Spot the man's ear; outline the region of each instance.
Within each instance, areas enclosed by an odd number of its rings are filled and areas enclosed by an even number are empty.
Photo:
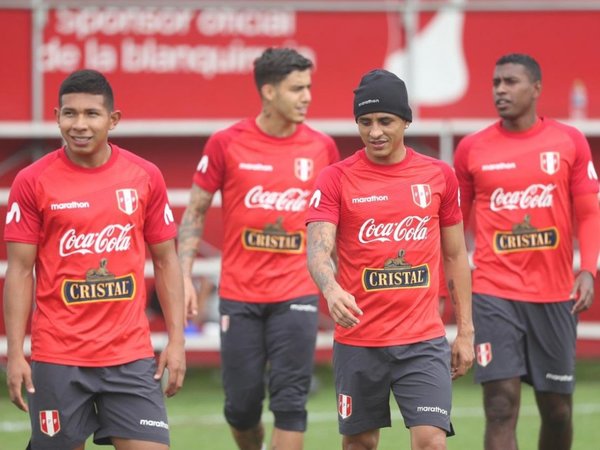
[[[275,86],[271,84],[267,83],[268,84],[264,84],[261,88],[261,96],[264,100],[271,101],[273,100],[275,93]]]
[[[122,115],[120,110],[116,110],[110,113],[110,117],[111,121],[110,130],[114,129],[120,120]]]

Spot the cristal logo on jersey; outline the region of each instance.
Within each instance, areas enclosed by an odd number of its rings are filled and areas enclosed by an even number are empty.
[[[83,254],[121,252],[129,250],[131,246],[131,236],[130,232],[135,226],[130,224],[125,225],[115,224],[107,226],[98,232],[84,233],[78,234],[75,229],[69,229],[60,237],[59,252],[60,256],[63,257],[75,254]]]
[[[511,210],[537,208],[548,208],[552,207],[553,201],[553,192],[556,187],[554,184],[533,184],[520,191],[506,191],[501,187],[496,188],[491,195],[490,202],[490,209],[496,212],[504,210]]]
[[[304,231],[286,232],[283,226],[283,217],[279,216],[274,223],[267,223],[262,230],[250,228],[244,228],[242,232],[242,244],[245,249],[250,250],[295,254],[302,253],[304,249]]]
[[[138,206],[138,194],[136,189],[118,189],[116,193],[118,204],[118,208],[123,212],[128,215],[132,214],[137,210]]]
[[[102,258],[99,262],[98,267],[91,268],[86,271],[85,279],[64,279],[61,290],[63,300],[67,305],[72,305],[102,301],[124,301],[131,300],[135,297],[136,287],[135,278],[132,273],[122,276],[117,276],[108,270],[108,259]]]
[[[492,361],[492,348],[491,343],[487,342],[480,344],[476,345],[476,356],[477,362],[480,366],[485,367]]]
[[[340,394],[338,396],[338,413],[342,419],[346,419],[352,415],[352,397],[348,395]]]
[[[419,216],[408,216],[403,218],[400,222],[382,223],[376,223],[375,219],[369,218],[361,225],[358,236],[358,240],[362,243],[401,241],[418,241],[427,239],[428,231],[427,224],[431,218],[430,216],[421,217]]]
[[[412,199],[414,203],[418,206],[422,208],[427,208],[431,203],[431,198],[432,196],[430,186],[427,184],[414,184],[416,185],[411,185]]]
[[[283,192],[271,191],[265,190],[261,184],[250,189],[247,193],[244,199],[245,206],[250,209],[261,208],[267,210],[298,212],[304,211],[306,208],[310,191],[298,188],[290,188]]]
[[[531,224],[531,216],[526,214],[522,222],[513,225],[510,231],[496,231],[493,237],[494,241],[493,246],[495,253],[499,254],[503,253],[537,250],[555,249],[558,245],[559,241],[559,235],[556,227],[550,227],[542,229],[538,229]]]
[[[428,264],[414,266],[405,260],[405,249],[400,249],[397,256],[386,259],[382,268],[364,268],[362,275],[362,282],[364,291],[373,291],[399,289],[416,288],[428,287],[430,278]]]
[[[542,171],[550,175],[554,175],[560,168],[560,153],[556,152],[541,152],[540,155],[540,164]]]
[[[19,223],[21,218],[21,213],[20,208],[17,202],[13,202],[9,210],[6,215],[6,224],[10,224],[14,219],[15,223]]]
[[[294,171],[296,178],[304,182],[309,180],[313,177],[314,169],[314,164],[312,159],[306,158],[296,158],[294,161]]]
[[[59,432],[61,428],[59,412],[56,410],[43,410],[39,412],[39,416],[40,430],[45,434],[51,437],[55,436]]]

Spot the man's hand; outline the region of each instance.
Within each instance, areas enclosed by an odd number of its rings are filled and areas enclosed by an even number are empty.
[[[186,370],[185,352],[183,343],[177,344],[169,342],[166,347],[161,353],[159,358],[157,370],[153,379],[160,380],[166,370],[168,377],[164,391],[167,397],[172,397],[182,388]]]
[[[185,319],[186,323],[190,320],[194,319],[198,314],[198,297],[192,278],[184,275],[183,277],[184,287],[184,303]]]
[[[465,375],[472,366],[474,359],[474,349],[473,332],[467,332],[458,334],[452,346],[451,363],[451,375],[453,380]]]
[[[29,394],[33,394],[35,391],[32,379],[30,366],[23,355],[20,357],[9,357],[7,365],[7,385],[11,402],[23,411],[28,412],[28,406],[22,395],[22,386],[24,385]]]
[[[592,305],[594,298],[594,279],[591,273],[585,271],[581,271],[576,278],[569,298],[576,300],[574,307],[572,309],[572,314],[576,314],[588,310]]]
[[[337,285],[329,292],[324,295],[327,301],[329,311],[331,316],[337,324],[345,328],[351,328],[358,324],[360,321],[358,317],[363,314],[362,310],[357,306],[354,296],[347,292]]]

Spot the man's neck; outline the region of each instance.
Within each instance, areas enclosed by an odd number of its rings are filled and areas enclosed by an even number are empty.
[[[274,137],[283,138],[291,136],[297,130],[297,124],[286,120],[275,114],[262,111],[255,120],[255,122],[259,129],[266,134]]]

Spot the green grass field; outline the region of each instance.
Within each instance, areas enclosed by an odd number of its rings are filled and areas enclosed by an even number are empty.
[[[189,369],[184,389],[175,397],[168,400],[172,441],[171,449],[180,450],[204,449],[217,450],[231,450],[236,449],[222,415],[222,394],[219,371],[215,369]],[[575,395],[575,429],[574,450],[589,450],[599,448],[600,436],[600,361],[579,361],[577,368],[577,387]],[[331,367],[321,366],[315,369],[319,387],[309,400],[309,426],[306,436],[306,450],[322,450],[339,449],[341,439],[337,431],[336,401],[333,388]],[[455,383],[453,411],[452,416],[457,435],[448,440],[448,448],[456,450],[474,450],[482,448],[483,416],[480,387],[472,384],[471,374]],[[3,372],[0,376],[3,387],[0,391],[0,450],[24,449],[29,435],[29,423],[26,414],[16,409],[8,400],[5,385],[5,377]],[[531,389],[526,385],[523,390],[522,406],[518,432],[520,448],[525,450],[537,448],[536,444],[539,422]],[[409,435],[402,423],[396,407],[393,403],[393,427],[382,430],[379,450],[409,449]],[[272,425],[272,416],[267,410],[264,417],[268,432]],[[88,443],[87,450],[105,448]]]

